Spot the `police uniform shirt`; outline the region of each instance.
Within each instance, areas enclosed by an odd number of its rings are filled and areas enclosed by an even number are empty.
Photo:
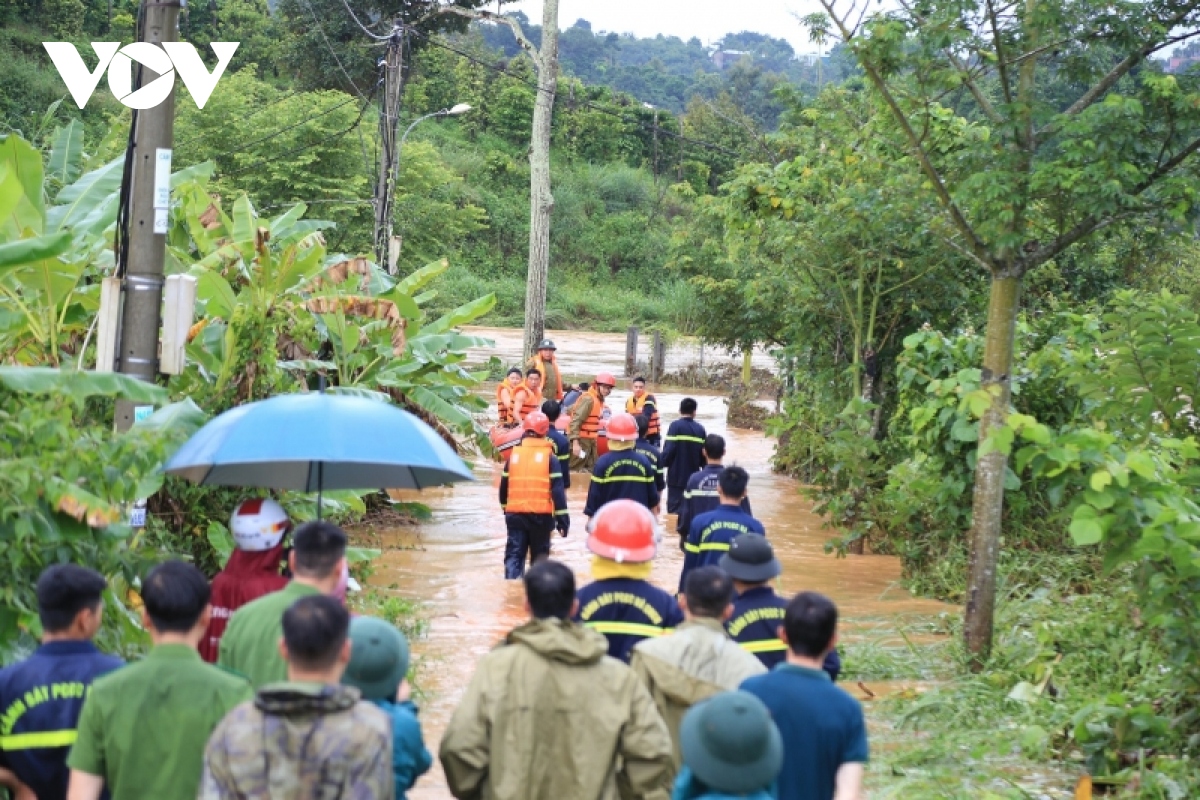
[[[682,535],[681,548],[683,547],[691,522],[695,517],[713,510],[720,506],[719,485],[719,477],[725,465],[714,464],[705,466],[691,476],[683,495],[677,522],[677,531]],[[752,514],[749,499],[744,496],[739,506],[745,513]]]
[[[651,463],[654,469],[654,483],[660,494],[666,487],[663,471],[661,467],[661,452],[657,447],[646,439],[640,438],[636,441],[634,451],[646,457]]]
[[[685,620],[674,597],[646,581],[628,578],[615,578],[592,582],[578,591],[579,611],[575,620],[605,635],[608,640],[608,655],[628,663],[634,645],[645,639],[665,634]]]
[[[685,546],[685,558],[679,586],[682,592],[689,571],[700,567],[719,564],[720,558],[728,551],[733,539],[742,534],[751,532],[765,535],[765,529],[760,522],[745,512],[740,507],[722,504],[718,508],[697,517],[692,521]]]
[[[554,455],[563,465],[567,465],[570,455],[570,444],[565,434],[552,426],[548,433],[547,438],[552,442],[553,446]],[[561,470],[564,489],[570,489],[570,470],[563,468]]]
[[[609,452],[598,460],[593,471],[584,512],[585,516],[592,516],[606,503],[619,499],[633,499],[650,509],[659,504],[660,494],[654,483],[654,468],[646,457],[630,449]]]
[[[666,485],[682,488],[686,487],[689,479],[703,464],[703,445],[707,434],[703,426],[692,418],[686,417],[673,421],[668,429],[664,442],[661,465],[667,472]]]
[[[43,644],[26,660],[0,670],[0,761],[40,798],[61,798],[66,796],[69,777],[67,754],[77,735],[77,725],[86,695],[94,679],[123,666],[124,662],[118,657],[101,653],[90,641],[62,640]]]
[[[95,681],[80,716],[78,739],[68,758],[69,768],[102,777],[114,798],[152,798],[156,800],[193,800],[199,792],[205,747],[213,730],[231,709],[254,696],[249,682],[244,678],[203,662],[195,649],[179,644],[156,645],[142,661],[126,666]]]
[[[783,623],[788,600],[780,596],[769,586],[755,586],[738,595],[734,600],[732,615],[726,623],[726,631],[743,649],[755,655],[768,670],[786,661],[787,647],[778,636],[778,629]],[[841,661],[837,650],[832,650],[826,658],[822,667],[832,680],[836,680],[840,672]]]

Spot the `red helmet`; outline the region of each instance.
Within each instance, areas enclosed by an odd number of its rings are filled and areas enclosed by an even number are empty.
[[[591,521],[587,546],[592,553],[617,562],[641,563],[651,561],[656,553],[654,516],[645,506],[633,500],[619,499],[608,503],[601,507]]]
[[[627,413],[618,413],[609,420],[607,426],[607,436],[609,440],[618,442],[635,441],[638,437],[638,427],[633,416]]]
[[[616,379],[611,373],[604,372],[596,374],[594,381],[595,384],[606,385],[612,388],[616,386]]]
[[[523,426],[526,431],[532,431],[541,436],[545,436],[549,433],[550,423],[548,417],[543,413],[539,411],[533,411],[525,416]]]

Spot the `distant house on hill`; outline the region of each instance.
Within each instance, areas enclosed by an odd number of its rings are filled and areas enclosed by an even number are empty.
[[[724,50],[718,49],[711,54],[711,58],[714,64],[719,70],[723,70],[744,56],[751,55],[750,51],[736,50]]]
[[[1172,55],[1167,61],[1165,69],[1170,73],[1180,73],[1197,64],[1200,63],[1200,55],[1196,54],[1190,54],[1186,55]]]

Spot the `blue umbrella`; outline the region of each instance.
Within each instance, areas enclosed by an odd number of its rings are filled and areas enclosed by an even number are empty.
[[[468,467],[433,429],[413,415],[387,403],[355,396],[313,392],[279,396],[233,408],[211,421],[187,441],[166,465],[165,471],[203,485],[247,486],[317,492],[319,516],[321,491],[339,489],[420,488],[474,479]]]

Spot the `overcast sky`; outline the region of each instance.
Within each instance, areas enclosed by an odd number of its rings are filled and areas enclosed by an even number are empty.
[[[685,40],[695,36],[707,45],[726,34],[748,30],[787,40],[798,53],[816,52],[816,47],[808,41],[807,33],[793,15],[813,13],[821,8],[816,0],[602,0],[560,0],[559,15],[560,28],[570,27],[579,17],[591,22],[593,30],[635,34],[641,37],[651,37],[660,34],[677,36]],[[521,0],[503,8],[507,11],[523,10],[532,21],[541,24],[542,0]]]

